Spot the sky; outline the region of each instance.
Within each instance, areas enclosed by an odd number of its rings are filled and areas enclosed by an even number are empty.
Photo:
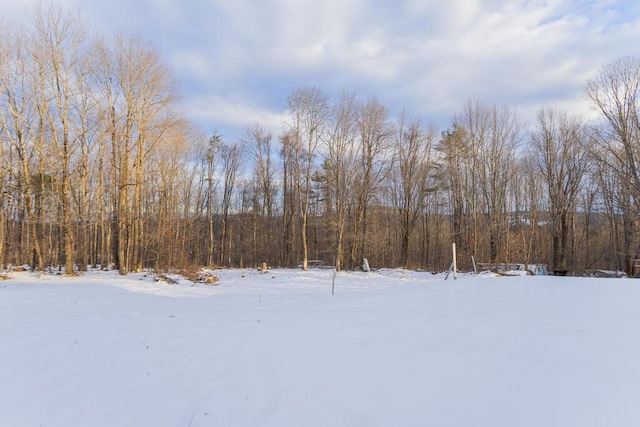
[[[450,125],[451,117],[470,99],[514,107],[526,121],[533,122],[537,110],[543,106],[556,107],[591,119],[596,113],[584,96],[583,85],[605,65],[625,56],[640,56],[640,1],[631,0],[254,0],[60,0],[52,3],[68,8],[79,9],[93,31],[106,34],[122,31],[139,34],[150,42],[173,69],[179,81],[185,115],[208,135],[216,131],[229,141],[240,139],[247,125],[258,124],[272,131],[275,137],[281,133],[287,112],[287,96],[297,87],[316,86],[335,99],[343,90],[352,91],[362,98],[376,97],[395,115],[404,110],[444,130]],[[37,4],[37,0],[0,0],[3,21],[21,22]],[[45,7],[51,1],[39,0]]]

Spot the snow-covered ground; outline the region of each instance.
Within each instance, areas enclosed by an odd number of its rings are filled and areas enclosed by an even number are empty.
[[[264,274],[254,270],[219,271],[219,286],[194,285],[185,281],[172,285],[136,275],[121,278],[114,273],[96,272],[73,278],[16,273],[0,284],[0,426],[14,427],[127,426],[415,426],[640,426],[640,282],[630,279],[603,279],[536,277],[459,276],[457,281],[424,273],[384,270],[373,273],[338,273],[335,295],[331,295],[332,270],[274,270]]]

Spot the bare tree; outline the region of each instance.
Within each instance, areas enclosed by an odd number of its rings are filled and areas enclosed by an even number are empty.
[[[593,159],[587,151],[590,162],[589,169],[581,187],[579,196],[581,208],[580,209],[583,213],[583,227],[580,241],[583,241],[582,252],[584,261],[582,267],[579,271],[583,271],[593,269],[594,264],[598,263],[602,258],[604,251],[599,247],[593,244],[596,240],[598,232],[597,228],[594,224],[599,216],[597,210],[597,205],[600,201],[601,195],[596,173],[593,167]]]
[[[122,275],[127,274],[128,270],[126,259],[126,233],[128,217],[127,210],[127,199],[130,149],[128,139],[123,138],[122,103],[122,94],[118,83],[117,62],[114,52],[107,39],[97,39],[93,47],[96,63],[92,69],[92,76],[96,99],[99,104],[99,116],[101,129],[99,149],[100,155],[107,160],[100,163],[101,172],[98,187],[102,195],[101,202],[103,208],[102,219],[102,264],[108,266],[112,261]],[[109,220],[109,227],[103,222]]]
[[[57,154],[60,174],[59,195],[62,214],[62,226],[64,241],[64,261],[66,274],[73,273],[75,261],[73,219],[71,192],[72,158],[76,147],[74,134],[72,130],[74,117],[78,115],[73,110],[73,101],[79,94],[76,80],[82,60],[82,46],[87,38],[86,26],[77,13],[65,13],[59,8],[52,7],[45,12],[38,8],[35,15],[34,47],[40,70],[44,78],[40,87],[41,92],[39,108],[43,111],[50,129],[53,146]]]
[[[552,265],[554,270],[567,270],[576,268],[567,264],[568,257],[571,220],[576,208],[577,200],[581,184],[589,166],[589,158],[585,148],[586,130],[581,120],[554,109],[544,108],[538,111],[537,117],[538,125],[531,135],[531,149],[539,173],[545,184],[550,203],[549,207],[552,224],[553,258]]]
[[[602,204],[605,212],[608,225],[608,244],[605,250],[613,255],[613,262],[614,268],[621,271],[626,269],[626,256],[624,261],[617,255],[629,253],[624,249],[630,246],[630,238],[631,234],[628,229],[629,222],[628,217],[630,212],[634,211],[629,207],[628,184],[620,179],[624,177],[617,170],[608,166],[615,161],[615,157],[601,147],[597,146],[591,148],[590,153],[594,159],[594,174],[599,186]]]
[[[464,228],[467,232],[467,243],[461,246],[467,249],[470,255],[478,258],[482,232],[480,223],[481,215],[481,195],[479,181],[481,153],[481,148],[487,140],[489,118],[487,110],[484,105],[478,101],[468,101],[463,107],[462,111],[455,114],[452,120],[452,127],[455,132],[449,140],[455,159],[455,172],[464,198],[465,210],[464,218],[465,222]]]
[[[5,268],[5,251],[6,231],[9,206],[9,193],[7,188],[8,172],[10,169],[5,152],[5,138],[4,133],[6,130],[1,120],[0,123],[0,269]],[[4,31],[0,30],[0,94],[4,93],[4,76],[1,70],[8,65],[6,63],[8,57],[8,53],[4,44]],[[0,102],[0,112],[2,109],[2,105]]]
[[[249,151],[250,156],[253,162],[254,186],[254,197],[253,241],[254,263],[257,263],[260,256],[270,264],[275,261],[273,254],[273,226],[275,191],[274,177],[275,173],[272,156],[272,134],[258,124],[253,124],[246,128],[243,142]],[[258,251],[259,239],[262,243],[259,255]],[[260,234],[258,228],[262,229]]]
[[[471,201],[473,220],[474,248],[472,255],[476,253],[479,237],[488,240],[489,250],[488,256],[491,262],[496,262],[499,256],[506,256],[503,250],[508,236],[509,215],[508,194],[509,184],[513,178],[516,153],[521,137],[521,124],[514,110],[508,107],[489,106],[479,101],[468,101],[461,112],[454,117],[454,125],[465,130],[464,134],[467,139],[467,146],[471,153],[469,157],[469,196]],[[478,220],[480,212],[485,221],[484,232],[481,236]]]
[[[299,182],[300,174],[299,176],[300,169],[296,166],[297,159],[295,139],[291,129],[280,137],[281,148],[280,153],[282,164],[282,228],[281,253],[281,259],[284,265],[294,265],[297,254],[297,232],[296,221],[298,217],[298,187],[295,183]]]
[[[387,176],[391,168],[392,160],[392,147],[393,127],[389,121],[389,114],[387,108],[375,98],[371,98],[366,101],[362,101],[358,109],[357,123],[359,134],[359,144],[360,152],[358,158],[359,167],[357,173],[355,173],[354,194],[356,201],[353,243],[351,249],[351,261],[352,265],[358,265],[367,254],[368,230],[368,218],[370,205],[380,189],[381,184]]]
[[[326,136],[326,153],[325,170],[327,186],[327,193],[333,208],[331,214],[334,218],[330,223],[334,233],[335,251],[335,266],[337,271],[341,270],[343,263],[344,251],[345,229],[347,214],[351,207],[357,172],[356,168],[358,164],[357,125],[358,104],[354,93],[343,93],[337,104],[333,107]]]
[[[231,241],[229,234],[229,214],[231,206],[232,197],[234,193],[234,189],[237,183],[236,178],[241,164],[242,154],[241,148],[239,144],[226,145],[222,144],[221,149],[220,156],[222,163],[222,167],[221,171],[223,184],[222,205],[222,218],[220,240],[220,252],[219,265],[224,265]]]
[[[308,226],[313,185],[312,178],[316,151],[321,140],[325,124],[329,114],[329,105],[327,96],[320,90],[314,87],[305,87],[294,90],[288,98],[290,136],[286,139],[291,146],[287,148],[293,156],[293,176],[295,189],[298,198],[303,256],[302,267],[306,272],[308,265]]]
[[[543,206],[543,199],[546,199],[543,180],[541,180],[539,172],[536,165],[537,159],[526,156],[522,156],[518,162],[518,167],[519,173],[515,181],[519,190],[520,202],[518,211],[521,215],[517,216],[518,224],[522,230],[522,259],[526,265],[533,262],[540,262],[544,259],[540,248],[547,246],[545,236],[547,234],[542,232],[540,225],[546,223],[542,219],[542,215],[541,210]]]
[[[410,121],[405,113],[399,117],[396,133],[394,167],[392,168],[390,188],[392,199],[400,217],[401,246],[400,251],[400,265],[407,267],[409,260],[409,245],[411,236],[416,223],[427,204],[427,196],[436,190],[434,175],[436,169],[432,149],[437,133],[435,127],[430,127],[425,131],[418,120]]]
[[[164,268],[266,261],[274,265],[295,265],[302,259],[305,269],[311,256],[327,260],[334,254],[338,269],[357,267],[365,256],[378,265],[421,264],[444,267],[452,235],[462,258],[507,262],[514,256],[525,261],[550,261],[555,269],[576,271],[598,265],[633,270],[631,262],[640,252],[640,126],[638,115],[640,60],[628,57],[603,68],[599,75],[587,83],[586,92],[604,119],[587,132],[585,123],[550,108],[541,109],[526,156],[520,156],[521,125],[514,110],[472,100],[461,107],[434,151],[435,132],[404,116],[397,124],[390,120],[387,108],[374,98],[361,100],[351,93],[331,100],[317,87],[296,88],[287,99],[289,109],[277,162],[271,134],[257,123],[248,127],[242,141],[250,156],[252,176],[241,174],[241,146],[224,144],[218,136],[210,140],[184,121],[176,107],[175,81],[172,72],[145,40],[126,34],[94,39],[78,14],[54,8],[35,10],[31,26],[0,27],[0,263],[30,263],[40,270],[56,265],[71,273],[75,266],[116,264],[121,274],[147,267]],[[587,154],[596,160],[587,178]]]
[[[33,124],[36,120],[36,103],[34,85],[34,74],[27,41],[17,30],[11,32],[7,31],[2,33],[3,44],[6,49],[2,58],[3,62],[0,67],[0,80],[2,84],[2,108],[0,108],[0,118],[3,130],[3,140],[7,141],[9,147],[15,154],[18,165],[11,168],[11,172],[14,176],[23,198],[23,210],[28,230],[25,235],[29,236],[29,244],[33,253],[33,258],[29,260],[36,269],[43,271],[45,266],[41,240],[38,234],[34,203],[32,179],[33,173],[33,164],[32,159],[37,156],[36,148],[33,143]]]
[[[453,128],[443,132],[442,137],[436,148],[440,155],[440,172],[441,184],[447,190],[449,207],[451,216],[451,233],[452,241],[456,242],[461,258],[466,258],[472,246],[469,226],[467,222],[470,207],[468,202],[470,198],[468,194],[468,181],[469,173],[468,168],[472,153],[469,149],[465,130],[454,123]]]
[[[9,162],[7,161],[8,157],[5,153],[5,135],[6,129],[0,119],[0,269],[5,268],[5,251],[6,231],[9,208],[9,193],[7,185],[10,168]],[[8,54],[4,45],[4,32],[0,29],[0,94],[4,92],[4,77],[1,71],[6,65]],[[0,103],[0,115],[2,115],[2,106]]]
[[[87,53],[82,55],[74,69],[74,84],[76,88],[76,95],[71,99],[70,107],[75,114],[75,118],[72,122],[72,131],[75,136],[74,144],[79,147],[75,167],[76,180],[72,184],[77,215],[77,256],[80,271],[86,271],[87,267],[90,262],[89,258],[90,250],[89,239],[91,224],[91,217],[95,215],[95,208],[96,204],[95,195],[91,188],[92,184],[91,179],[95,178],[95,160],[92,155],[95,148],[99,131],[99,104],[93,91],[92,82],[92,68],[95,64],[96,58],[89,48]]]
[[[119,34],[113,40],[112,46],[102,43],[98,47],[102,63],[96,74],[104,107],[102,114],[105,132],[109,138],[113,188],[115,255],[120,273],[125,274],[131,269],[140,270],[144,262],[145,242],[145,216],[142,208],[144,195],[144,176],[149,156],[168,131],[180,123],[174,109],[176,97],[174,77],[170,70],[147,43],[138,37]]]
[[[216,162],[222,143],[221,135],[214,133],[209,139],[203,158],[204,164],[204,171],[203,180],[206,185],[206,189],[204,197],[206,209],[207,231],[208,240],[207,249],[207,266],[214,266],[215,242],[215,195],[217,191],[218,181],[216,175]]]
[[[639,225],[636,219],[640,211],[640,57],[627,57],[614,62],[604,67],[596,77],[588,81],[586,87],[587,95],[606,120],[599,128],[594,140],[601,150],[598,160],[617,173],[619,181],[626,183],[627,196],[619,205],[626,219],[624,223],[624,253],[626,261],[626,270],[631,273],[631,262],[640,250],[638,237]]]
[[[144,209],[155,217],[151,222],[155,225],[151,230],[149,238],[154,248],[153,253],[146,262],[152,262],[154,267],[166,269],[177,266],[186,267],[192,263],[185,243],[192,240],[193,236],[187,234],[182,223],[186,221],[188,216],[183,217],[182,203],[189,205],[189,189],[193,172],[190,163],[190,143],[188,136],[192,133],[189,122],[183,121],[177,126],[173,127],[168,131],[167,138],[162,139],[148,161],[152,165],[146,173],[149,183],[145,192],[147,196]]]

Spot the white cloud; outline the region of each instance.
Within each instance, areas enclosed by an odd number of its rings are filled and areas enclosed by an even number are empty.
[[[529,111],[543,105],[567,106],[570,110],[589,111],[581,91],[584,83],[604,65],[624,55],[637,54],[640,35],[640,4],[631,0],[453,0],[445,2],[434,0],[280,0],[248,1],[114,0],[107,2],[96,0],[68,0],[68,4],[80,4],[90,21],[102,28],[125,29],[139,32],[151,41],[174,66],[185,91],[186,108],[195,120],[209,125],[221,122],[241,127],[254,121],[265,121],[272,130],[281,124],[283,107],[292,88],[301,85],[315,85],[332,93],[348,88],[364,95],[375,95],[394,111],[406,108],[415,113],[445,121],[470,97],[512,105],[520,111]],[[2,7],[16,3],[0,0]]]
[[[242,93],[246,80],[256,76],[264,79],[263,85],[268,86],[271,80],[291,79],[291,86],[312,83],[335,93],[344,87],[377,96],[396,110],[406,108],[426,116],[447,117],[454,113],[466,99],[478,97],[487,101],[510,104],[522,111],[533,110],[545,104],[565,105],[574,110],[587,111],[581,87],[602,65],[630,52],[640,35],[638,20],[619,20],[620,14],[607,2],[553,1],[417,1],[398,2],[326,1],[264,1],[257,6],[239,2],[225,2],[225,33],[229,34],[222,58],[208,58],[219,65],[213,66],[212,79],[221,81],[223,93],[232,85],[237,85],[236,93]],[[290,91],[276,94],[283,101]]]
[[[277,137],[282,131],[283,123],[286,117],[285,113],[250,104],[243,100],[225,98],[214,95],[195,96],[188,100],[186,113],[194,120],[210,124],[210,128],[203,130],[210,132],[217,130],[222,132],[224,136],[234,139],[239,138],[244,128],[255,123],[259,124]],[[237,133],[230,135],[224,135],[225,130],[232,132],[234,128]]]

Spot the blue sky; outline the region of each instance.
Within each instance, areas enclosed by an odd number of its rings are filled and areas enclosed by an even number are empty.
[[[286,99],[293,88],[312,84],[335,96],[345,89],[354,91],[362,97],[377,96],[394,114],[404,109],[444,129],[465,101],[472,98],[515,107],[525,119],[531,119],[540,106],[554,106],[589,117],[594,115],[583,95],[583,84],[604,65],[626,55],[640,56],[640,2],[629,0],[546,0],[421,0],[396,1],[346,0],[201,0],[62,0],[54,3],[80,9],[94,31],[109,33],[121,30],[138,33],[151,42],[174,70],[181,84],[185,114],[208,135],[217,129],[228,141],[239,138],[247,124],[258,123],[278,134],[286,114]],[[4,20],[22,20],[37,1],[0,0]]]

